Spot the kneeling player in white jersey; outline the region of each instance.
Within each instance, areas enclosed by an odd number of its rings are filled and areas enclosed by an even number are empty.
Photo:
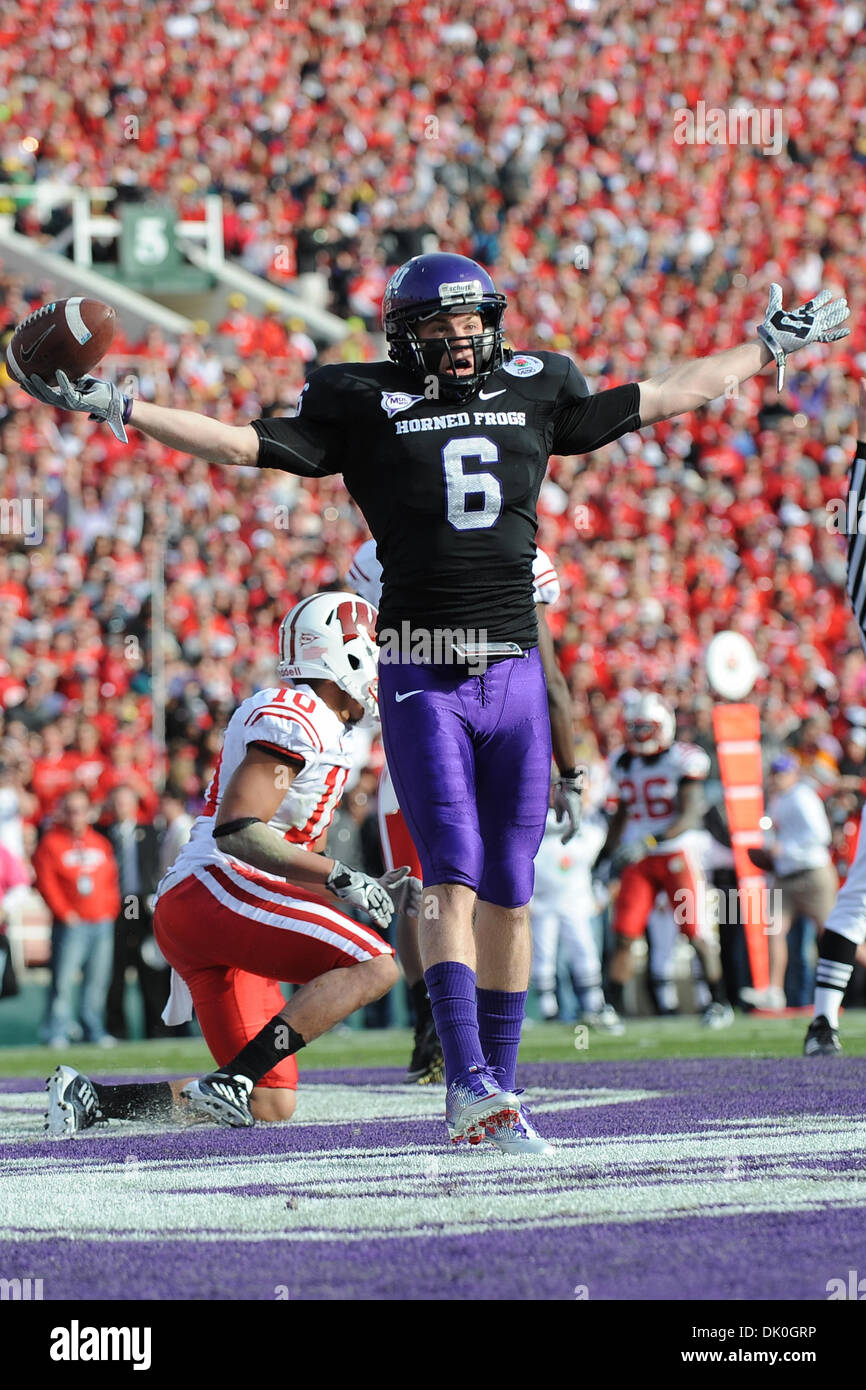
[[[633,974],[632,943],[644,934],[658,893],[665,892],[681,932],[689,939],[700,962],[713,1001],[703,1015],[707,1025],[718,1027],[733,1022],[733,1012],[725,998],[721,975],[706,934],[706,886],[697,850],[701,820],[701,785],[710,770],[709,756],[699,747],[675,741],[676,724],[673,712],[660,696],[648,693],[628,708],[626,715],[626,750],[614,757],[610,770],[617,806],[599,861],[610,858],[614,871],[621,870],[620,890],[615,903],[613,926],[616,942],[607,994],[617,1012],[621,1012],[624,987]]]
[[[355,1011],[385,994],[399,977],[391,948],[378,934],[331,905],[339,899],[363,910],[382,930],[389,925],[398,895],[421,892],[404,867],[376,880],[320,853],[352,764],[352,725],[377,715],[377,650],[374,644],[375,609],[351,593],[325,593],[303,600],[284,619],[280,632],[280,684],[247,698],[229,721],[222,752],[190,839],[159,885],[153,932],[174,973],[165,1022],[178,1023],[191,1016],[192,1005],[219,1070],[205,1077],[151,1085],[103,1086],[64,1066],[49,1080],[48,1130],[59,1137],[104,1119],[170,1118],[178,1105],[232,1126],[289,1119],[295,1109],[298,1050]],[[287,1004],[282,997],[280,981],[301,986]]]
[[[570,692],[556,660],[552,635],[546,621],[545,608],[559,600],[560,588],[555,568],[546,553],[537,547],[532,567],[533,595],[538,620],[539,648],[546,684],[553,754],[560,775],[553,785],[552,813],[549,818],[558,829],[557,838],[566,844],[580,827],[583,770],[573,766],[575,740]],[[417,917],[400,912],[397,923],[397,950],[412,1002],[415,1036],[407,1079],[420,1085],[444,1080],[444,1060],[423,975],[419,945]],[[378,793],[378,818],[383,858],[387,869],[408,864],[414,877],[422,877],[420,860],[399,805],[386,762],[381,775]],[[382,591],[382,567],[378,559],[375,539],[369,539],[357,549],[346,582],[377,609]],[[496,1001],[487,1000],[484,1013],[485,1029],[496,1026]]]

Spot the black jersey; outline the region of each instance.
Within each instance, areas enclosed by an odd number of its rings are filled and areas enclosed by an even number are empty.
[[[425,397],[423,380],[389,362],[329,365],[314,371],[303,390],[297,417],[260,419],[252,423],[260,439],[258,464],[314,477],[341,472],[375,539],[384,574],[378,631],[400,631],[403,622],[418,630],[459,629],[482,641],[512,641],[527,649],[537,643],[532,574],[537,528],[536,504],[550,454],[586,453],[639,427],[639,388],[633,383],[589,397],[584,379],[569,358],[553,352],[513,353],[468,402]]]

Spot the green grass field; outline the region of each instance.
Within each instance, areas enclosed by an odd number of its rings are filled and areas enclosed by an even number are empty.
[[[589,1034],[587,1047],[576,1049],[573,1025],[536,1023],[526,1027],[520,1055],[524,1062],[557,1061],[585,1062],[648,1059],[725,1057],[788,1057],[800,1055],[808,1017],[759,1018],[739,1016],[733,1026],[723,1031],[707,1031],[693,1018],[630,1020],[624,1037]],[[44,1047],[9,1047],[0,1049],[0,1077],[45,1076],[61,1060],[96,1075],[126,1073],[194,1074],[209,1069],[210,1057],[201,1038],[172,1041],[124,1043],[108,1051],[85,1045],[73,1045],[64,1054]],[[336,1031],[317,1040],[299,1058],[301,1069],[364,1067],[405,1067],[411,1048],[411,1033],[405,1029]],[[852,1011],[843,1017],[841,1031],[846,1054],[866,1057],[866,1011]]]

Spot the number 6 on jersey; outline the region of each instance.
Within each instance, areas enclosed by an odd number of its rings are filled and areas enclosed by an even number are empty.
[[[498,446],[485,436],[451,440],[442,448],[447,500],[447,519],[456,530],[483,529],[492,527],[501,515],[503,500],[502,487],[498,478],[491,472],[466,473],[465,466],[466,459],[479,460],[483,463],[498,463],[500,456]],[[469,497],[482,497],[482,507],[466,507]]]

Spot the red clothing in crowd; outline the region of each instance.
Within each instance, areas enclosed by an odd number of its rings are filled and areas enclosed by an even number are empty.
[[[72,914],[88,922],[114,919],[120,911],[120,897],[118,871],[111,845],[105,837],[88,826],[78,838],[64,825],[47,830],[34,855],[36,886],[55,918],[65,922]]]
[[[49,817],[64,794],[76,784],[76,756],[71,752],[65,751],[57,756],[46,756],[34,759],[32,779],[30,788],[39,800],[39,819],[43,820]]]

